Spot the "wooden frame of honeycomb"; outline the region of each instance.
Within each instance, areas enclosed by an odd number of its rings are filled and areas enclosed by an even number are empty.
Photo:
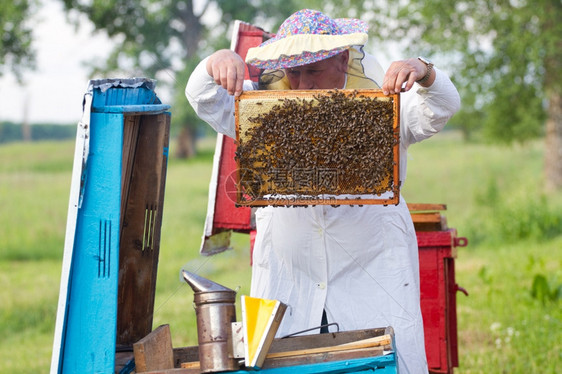
[[[237,144],[236,157],[236,204],[242,206],[271,206],[397,204],[399,200],[400,183],[399,178],[399,94],[385,96],[380,90],[364,89],[365,90],[247,91],[235,99],[235,115]]]

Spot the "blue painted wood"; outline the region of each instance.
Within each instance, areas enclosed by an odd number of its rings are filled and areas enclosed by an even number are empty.
[[[113,87],[103,91],[103,86],[100,86],[93,88],[94,96],[93,107],[100,107],[116,105],[136,105],[143,104],[152,105],[161,104],[161,102],[154,91],[145,85],[142,85],[138,87]]]
[[[80,124],[85,128],[84,145],[75,153],[75,171],[81,173],[80,196],[76,200],[81,202],[73,206],[77,213],[71,217],[76,225],[67,225],[67,229],[72,231],[74,239],[70,239],[69,261],[62,263],[68,274],[60,288],[64,291],[57,313],[57,326],[61,320],[62,327],[56,330],[50,374],[73,373],[113,373],[115,364],[119,262],[123,136],[125,115],[138,114],[161,114],[171,107],[162,104],[154,91],[155,81],[142,78],[128,79],[106,79],[91,81],[85,99],[84,117]],[[83,159],[81,150],[87,150],[88,157]]]
[[[62,373],[110,373],[114,371],[116,331],[116,320],[117,306],[119,231],[121,192],[121,173],[123,134],[123,114],[105,114],[91,113],[90,144],[82,206],[78,212],[74,250],[71,268],[69,291],[63,348]]]
[[[277,368],[263,369],[257,372],[264,374],[292,374],[296,373],[303,374],[332,374],[355,373],[371,373],[375,372],[378,374],[397,374],[396,358],[394,352],[388,355],[372,357],[320,363]],[[231,374],[247,374],[249,371],[236,371]]]
[[[158,114],[163,113],[170,109],[170,106],[165,104],[159,104],[155,105],[113,105],[98,107],[94,106],[92,110],[93,112],[112,113],[127,113],[131,114],[135,113],[144,114]]]

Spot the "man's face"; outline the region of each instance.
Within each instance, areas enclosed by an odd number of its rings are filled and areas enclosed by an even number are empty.
[[[299,89],[303,90],[314,89],[342,89],[345,82],[345,75],[347,71],[349,53],[347,50],[333,57],[314,63],[284,70],[290,82],[291,89]]]

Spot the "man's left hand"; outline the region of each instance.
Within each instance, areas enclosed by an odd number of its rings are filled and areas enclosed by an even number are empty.
[[[423,78],[427,72],[427,66],[423,62],[416,58],[410,58],[410,59],[392,62],[385,75],[382,87],[383,92],[385,95],[398,93],[402,91],[409,91],[413,86],[415,82]],[[436,73],[432,69],[429,79],[423,83],[423,86],[428,87],[434,82]]]

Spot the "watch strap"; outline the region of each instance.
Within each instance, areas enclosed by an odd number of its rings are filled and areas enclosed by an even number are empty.
[[[433,71],[434,64],[428,60],[422,57],[418,57],[419,60],[423,62],[426,66],[427,67],[426,74],[420,79],[416,81],[418,84],[422,84],[428,81],[431,75],[432,69]]]

